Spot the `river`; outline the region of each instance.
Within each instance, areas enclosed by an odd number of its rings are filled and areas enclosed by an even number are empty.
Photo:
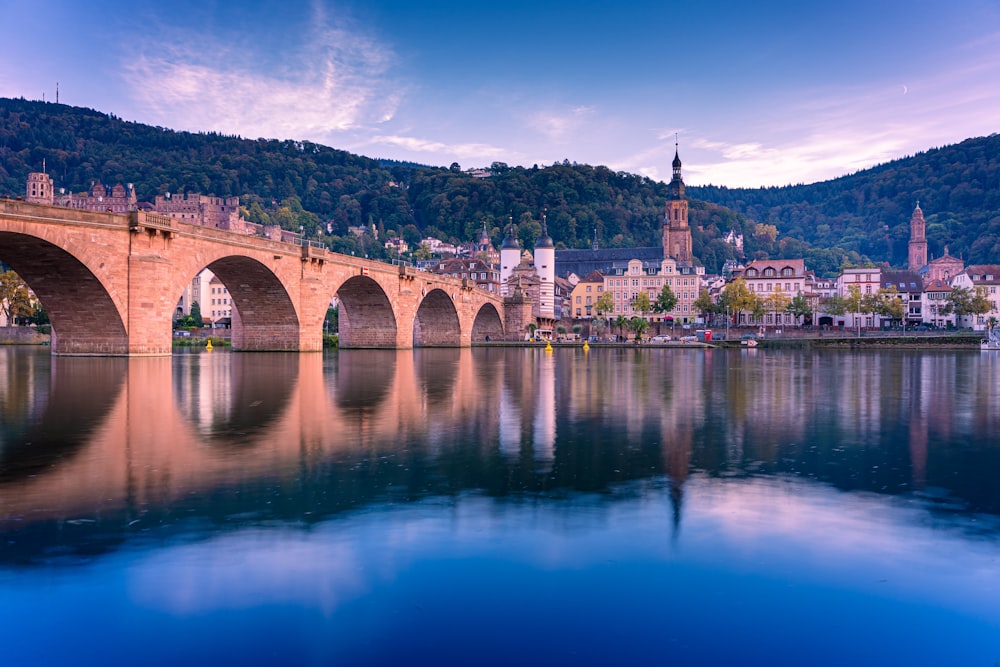
[[[0,346],[0,663],[7,665],[854,665],[996,665],[1000,656],[1000,355],[963,351],[857,351],[662,349],[429,349],[316,354],[186,353],[167,358],[54,358],[41,348]]]

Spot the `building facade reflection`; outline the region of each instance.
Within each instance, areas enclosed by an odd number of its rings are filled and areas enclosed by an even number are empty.
[[[65,358],[8,349],[0,351],[2,429],[0,433],[0,528],[12,530],[35,523],[85,519],[125,525],[184,506],[191,515],[249,511],[321,516],[387,497],[409,499],[464,492],[495,494],[604,491],[644,480],[661,480],[670,487],[675,537],[682,523],[684,488],[692,474],[716,480],[764,475],[790,475],[839,488],[893,494],[918,492],[932,485],[976,511],[1000,513],[982,470],[1000,463],[1000,447],[989,437],[1000,425],[1000,384],[994,358],[963,353],[870,354],[793,352],[762,356],[747,351],[623,349],[604,350],[466,349],[404,351],[343,351],[334,355],[188,354],[171,358],[93,359]]]

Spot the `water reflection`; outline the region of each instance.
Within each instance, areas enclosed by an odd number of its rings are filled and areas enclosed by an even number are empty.
[[[51,664],[102,664],[253,661],[279,653],[284,664],[412,664],[416,645],[436,664],[636,664],[849,664],[861,653],[881,664],[936,662],[987,664],[1000,621],[995,604],[1000,497],[991,475],[1000,465],[998,360],[975,353],[837,353],[662,350],[433,349],[402,352],[352,350],[329,356],[213,353],[124,360],[50,358],[46,351],[0,350],[0,626],[13,629],[12,656],[44,656]],[[63,631],[87,617],[72,641],[53,644],[22,619],[41,615]],[[933,651],[911,640],[915,628],[949,640]],[[149,648],[162,636],[187,638],[170,647]],[[829,646],[831,628],[851,640]]]
[[[0,417],[0,482],[20,479],[53,470],[66,463],[94,437],[98,425],[106,420],[124,385],[125,362],[120,359],[111,360],[88,358],[72,360],[20,353],[15,347],[0,348]]]
[[[998,495],[987,472],[1000,464],[1000,449],[993,437],[1000,413],[1000,385],[994,358],[958,353],[872,355],[797,353],[766,356],[689,350],[666,355],[647,350],[578,351],[494,350],[348,351],[335,356],[222,354],[127,360],[56,358],[7,349],[0,358],[3,377],[0,471],[4,526],[88,516],[132,517],[181,502],[195,512],[234,484],[256,489],[240,498],[254,512],[279,510],[258,506],[276,483],[282,490],[282,515],[319,515],[368,502],[389,492],[412,498],[471,489],[497,495],[609,490],[624,481],[662,478],[669,484],[675,533],[681,524],[685,481],[697,470],[715,478],[785,475],[878,494],[920,494],[930,508],[1000,514]],[[318,498],[313,485],[327,489]]]

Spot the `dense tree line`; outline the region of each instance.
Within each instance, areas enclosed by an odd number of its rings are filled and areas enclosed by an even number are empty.
[[[240,197],[245,216],[257,223],[274,223],[322,241],[336,251],[386,258],[385,238],[399,235],[413,245],[426,235],[457,243],[476,240],[485,226],[495,244],[499,244],[509,221],[516,221],[522,246],[531,248],[545,221],[558,247],[587,248],[596,240],[602,248],[659,245],[667,185],[638,175],[564,161],[548,166],[512,167],[498,161],[489,167],[489,178],[474,178],[457,164],[444,168],[373,159],[303,141],[243,138],[212,133],[189,133],[128,122],[94,110],[20,99],[0,99],[0,194],[22,195],[28,173],[46,167],[58,187],[80,193],[95,183],[133,183],[140,201],[152,201],[156,195],[185,192]],[[712,187],[690,188],[694,252],[710,272],[718,272],[725,261],[740,254],[722,239],[730,229],[743,234],[749,258],[805,257],[808,266],[822,275],[834,275],[843,265],[882,260],[898,265],[905,262],[909,215],[918,197],[927,215],[932,252],[940,252],[944,244],[976,261],[1000,261],[1000,220],[997,188],[999,141],[996,136],[967,142],[826,183],[790,188],[740,190]],[[349,226],[367,230],[360,236],[348,231]]]

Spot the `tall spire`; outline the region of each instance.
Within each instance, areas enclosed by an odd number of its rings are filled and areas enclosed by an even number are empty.
[[[673,177],[669,185],[669,194],[671,199],[685,199],[685,186],[682,177],[682,164],[679,155],[679,147],[675,134],[675,156],[672,162]]]
[[[535,248],[551,248],[555,246],[552,239],[547,232],[547,208],[543,209],[542,224],[542,234],[536,241]]]

